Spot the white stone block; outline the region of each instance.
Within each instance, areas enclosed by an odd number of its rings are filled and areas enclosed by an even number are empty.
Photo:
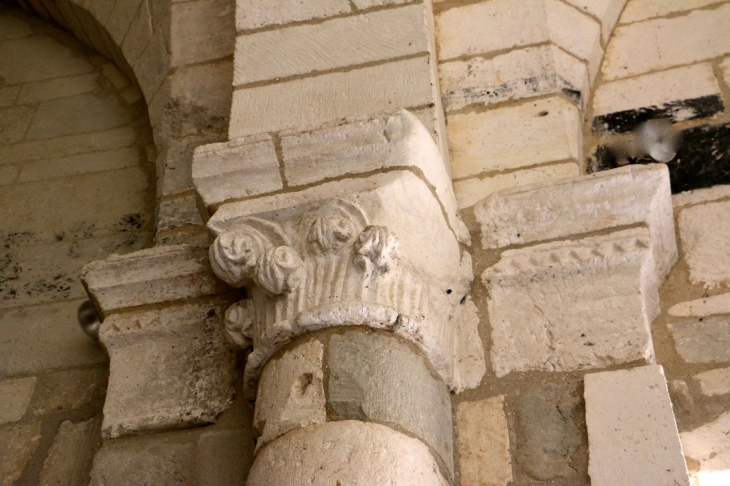
[[[730,293],[715,295],[680,303],[673,306],[668,310],[669,315],[683,317],[705,317],[718,314],[730,314]]]
[[[459,404],[456,416],[457,428],[459,435],[459,457],[462,484],[473,486],[505,486],[513,480],[510,450],[509,430],[506,417],[503,409],[504,395],[475,402],[463,402]]]
[[[718,3],[718,0],[631,0],[627,5],[620,20],[621,23],[632,23],[656,17],[662,17],[677,13],[684,12],[704,7]]]
[[[555,97],[526,103],[516,106],[495,109],[480,113],[456,114],[448,117],[447,131],[451,156],[453,178],[458,179],[482,173],[518,168],[569,159],[579,160],[582,149],[581,118],[579,111],[571,102],[559,97]]]
[[[700,373],[693,376],[693,379],[699,383],[701,392],[704,396],[714,396],[728,394],[730,393],[730,368],[721,368]]]
[[[514,371],[567,371],[590,368],[601,368],[639,360],[650,363],[654,358],[650,327],[651,320],[659,311],[658,284],[651,255],[648,231],[642,227],[576,241],[563,241],[505,251],[496,265],[485,270],[481,277],[489,292],[488,305],[492,334],[491,361],[496,375],[500,377]]]
[[[688,319],[672,323],[667,326],[673,338],[678,353],[686,363],[719,363],[730,362],[730,318],[720,316],[712,316],[712,317]]]
[[[408,6],[330,20],[312,25],[304,25],[240,36],[236,39],[236,50],[233,86],[339,68],[427,52],[429,48],[425,6],[421,3]]]
[[[196,148],[193,156],[192,175],[196,190],[208,210],[227,200],[239,199],[264,193],[277,191],[283,188],[279,164],[273,141],[268,134],[238,139],[223,143],[205,145]]]
[[[712,187],[688,191],[672,195],[673,205],[675,208],[709,202],[721,199],[730,198],[730,185],[717,185]]]
[[[497,191],[539,182],[578,176],[580,171],[577,163],[566,163],[554,165],[540,166],[530,169],[523,170],[481,178],[473,178],[454,182],[454,188],[459,208],[462,209],[473,206],[481,200]]]
[[[322,424],[328,420],[325,408],[325,399],[323,369],[323,344],[317,340],[313,340],[284,353],[279,359],[272,359],[265,367],[261,375],[254,412],[254,427],[261,434],[256,444],[257,451],[270,442],[293,430],[313,425]]]
[[[516,50],[487,59],[477,57],[464,61],[460,60],[438,64],[444,108],[448,111],[459,110],[471,105],[483,105],[550,94],[557,94],[565,91],[578,93],[577,105],[582,105],[588,94],[589,81],[585,63],[554,46],[542,46]]]
[[[199,0],[190,2],[172,2],[170,9],[170,58],[171,66],[179,66],[187,64],[199,63],[232,55],[234,51],[234,38],[236,33],[234,8],[237,2],[229,0]]]
[[[645,222],[649,229],[654,260],[657,266],[657,278],[662,279],[670,270],[677,258],[674,224],[668,169],[662,164],[651,164],[617,169],[557,182],[542,182],[493,194],[476,206],[475,214],[482,227],[482,244],[484,248],[499,248],[515,244],[522,244],[581,234],[610,228]]]
[[[712,474],[725,473],[724,478],[727,479],[727,472],[730,468],[730,424],[730,412],[725,412],[713,421],[689,432],[684,432],[680,434],[682,446],[686,457],[699,462],[700,466],[698,476],[702,482],[702,476],[707,476],[707,483],[699,482],[702,486],[706,484],[717,485],[726,484],[722,481],[709,482]]]
[[[600,21],[602,28],[602,39],[605,44],[607,42],[623,10],[627,0],[566,0],[571,4],[587,13],[595,17]],[[637,3],[635,0],[630,3]]]
[[[610,80],[639,74],[647,72],[710,59],[730,53],[730,36],[717,34],[725,31],[730,22],[730,5],[723,4],[713,9],[693,11],[686,15],[672,18],[662,18],[618,27],[609,43],[602,69],[605,79]]]
[[[12,423],[20,420],[26,412],[35,388],[36,381],[36,377],[28,377],[9,380],[0,381],[0,424]]]
[[[351,10],[348,0],[319,0],[315,2],[304,2],[297,0],[237,0],[236,5],[236,27],[237,31],[255,29],[276,24],[280,25],[295,22],[305,21],[313,19],[323,18],[346,13]]]
[[[327,122],[351,116],[362,116],[396,108],[420,107],[434,102],[433,80],[429,56],[425,56],[356,69],[346,72],[337,72],[282,83],[236,90],[234,94],[229,135],[231,139],[258,133],[295,129],[303,130],[317,127]]]
[[[248,484],[299,484],[304,477],[311,486],[327,486],[339,483],[343,485],[377,485],[396,484],[400,486],[448,486],[448,482],[438,471],[438,467],[427,447],[422,442],[383,425],[356,421],[339,421],[295,431],[274,442],[260,452],[248,476]]]
[[[603,50],[601,46],[601,26],[596,20],[559,0],[545,0],[545,18],[548,28],[550,41],[574,55],[587,62],[591,83],[600,69],[600,63],[603,57]]]
[[[682,248],[690,273],[690,282],[696,285],[702,285],[708,288],[730,287],[730,201],[722,201],[689,207],[680,211],[678,218],[679,231]]]
[[[689,486],[689,479],[665,378],[662,366],[646,366],[627,370],[611,371],[586,375],[584,396],[586,405],[586,420],[589,444],[589,472],[592,486],[613,486],[633,484],[641,484],[645,486]]]

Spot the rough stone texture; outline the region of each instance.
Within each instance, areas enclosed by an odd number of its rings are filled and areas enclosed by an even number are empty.
[[[248,484],[299,484],[304,477],[310,486],[327,486],[339,483],[343,485],[373,485],[396,484],[400,486],[445,486],[449,484],[438,471],[438,467],[426,446],[419,441],[383,425],[353,421],[337,421],[318,426],[297,430],[272,443],[257,456],[248,478]]]
[[[589,444],[589,471],[592,486],[614,486],[620,484],[643,484],[649,486],[664,486],[668,485],[689,486],[689,480],[662,366],[646,366],[632,369],[591,374],[585,375],[585,388],[586,416]]]
[[[673,337],[678,353],[687,363],[713,363],[730,362],[730,317],[707,317],[706,318],[692,319],[673,323],[668,326]]]
[[[197,206],[196,198],[194,194],[191,194],[180,197],[161,201],[158,206],[156,228],[157,232],[173,230],[191,226],[202,226],[203,222]]]
[[[724,484],[721,478],[727,479],[727,472],[730,468],[730,442],[727,438],[730,434],[730,412],[725,412],[715,420],[694,430],[680,434],[683,451],[688,460],[693,460],[699,462],[699,477],[701,485],[708,484]],[[707,483],[702,482],[703,476],[707,477]],[[713,473],[725,475],[718,477],[714,477]],[[709,482],[712,478],[716,482]]]
[[[568,159],[580,160],[581,146],[580,116],[578,109],[571,103],[558,97],[523,103],[518,106],[500,108],[480,113],[457,114],[448,117],[447,133],[452,157],[452,172],[455,179],[466,177],[486,172],[518,168]]]
[[[274,24],[282,24],[332,16],[349,12],[351,7],[347,0],[320,0],[316,2],[303,2],[296,0],[245,0],[237,2],[236,17],[236,30],[246,30],[259,28]]]
[[[730,314],[730,293],[711,296],[677,304],[668,309],[669,315],[681,317],[705,317],[717,314]]]
[[[207,252],[202,249],[183,245],[152,248],[122,256],[114,255],[105,260],[89,263],[82,269],[81,278],[87,290],[104,315],[120,309],[205,296],[221,292],[224,287],[211,271],[207,259]]]
[[[94,458],[90,486],[122,486],[134,484],[144,485],[179,486],[192,484],[192,466],[194,462],[194,445],[174,438],[152,436],[114,441],[107,441]]]
[[[648,232],[643,227],[580,240],[555,242],[502,253],[499,263],[483,272],[482,279],[489,291],[488,305],[492,334],[491,358],[494,371],[499,378],[511,372],[532,370],[561,371],[603,367],[640,360],[648,362],[654,359],[650,327],[651,319],[658,314],[658,281],[650,251]]]
[[[516,409],[518,424],[517,462],[529,475],[538,480],[547,480],[559,477],[569,477],[577,473],[570,464],[573,455],[582,443],[582,434],[574,420],[575,411],[582,401],[576,384],[550,384],[532,388],[520,394],[517,400]]]
[[[328,362],[329,367],[328,404],[339,419],[363,420],[395,424],[397,428],[419,438],[432,447],[446,466],[448,477],[453,476],[453,447],[450,398],[446,386],[439,380],[431,375],[423,358],[417,355],[405,344],[390,336],[349,332],[343,335],[335,335],[330,338]]]
[[[254,426],[260,435],[256,445],[257,451],[263,446],[292,430],[326,422],[325,397],[323,381],[323,345],[318,341],[314,340],[299,346],[287,352],[280,358],[272,360],[265,366],[260,378],[254,416]]]
[[[718,3],[718,0],[631,0],[627,5],[620,20],[621,23],[631,23],[655,17],[661,17],[676,13],[693,10],[699,8]]]
[[[195,149],[192,166],[192,175],[197,192],[206,207],[210,209],[214,206],[230,199],[237,199],[280,190],[283,186],[278,159],[272,139],[267,135],[259,135],[251,137],[243,138],[224,143],[204,145]]]
[[[429,48],[424,4],[417,4],[400,8],[335,19],[312,25],[304,25],[240,36],[236,40],[236,53],[234,72],[234,86],[267,80],[328,70],[427,52]]]
[[[40,423],[33,424],[8,426],[0,429],[0,486],[12,486],[20,476],[25,466],[33,455],[38,445],[41,434],[41,430]]]
[[[499,248],[515,244],[522,244],[579,234],[639,223],[645,223],[649,228],[657,276],[660,280],[667,275],[677,258],[673,213],[668,172],[664,164],[638,165],[555,182],[545,182],[507,190],[492,195],[476,206],[475,214],[482,228],[482,247],[487,248]]]
[[[103,435],[111,437],[162,429],[187,427],[211,422],[230,404],[235,356],[225,341],[223,334],[222,317],[224,306],[219,303],[213,302],[112,315],[105,320],[101,328],[100,339],[110,356],[110,374],[104,412]]]
[[[104,368],[94,368],[90,369],[81,369],[69,370],[46,374],[38,378],[32,409],[34,414],[38,416],[61,411],[70,410],[81,406],[92,400],[103,398],[106,392],[106,387],[108,376],[108,370]]]
[[[196,477],[199,485],[212,486],[240,486],[244,484],[253,461],[254,454],[254,441],[250,430],[245,429],[204,432],[199,438],[196,453]]]
[[[690,272],[690,280],[693,284],[702,285],[708,288],[730,287],[730,201],[724,201],[690,207],[681,211],[678,218],[679,231],[681,243]]]
[[[101,444],[101,436],[100,431],[101,419],[97,418],[75,424],[70,421],[62,422],[48,452],[39,480],[39,486],[49,486],[61,484],[71,486],[81,486],[86,484],[86,471],[91,464],[96,451]]]
[[[0,381],[0,425],[19,421],[26,412],[35,388],[36,381],[36,377],[29,377],[10,380]]]
[[[459,436],[459,457],[461,472],[461,484],[472,486],[506,486],[513,478],[510,451],[509,430],[503,407],[504,395],[476,402],[464,402],[458,405],[456,417]]]
[[[710,396],[722,395],[730,393],[730,368],[721,368],[704,372],[703,372],[693,376],[693,379],[699,383],[701,392],[703,395]]]

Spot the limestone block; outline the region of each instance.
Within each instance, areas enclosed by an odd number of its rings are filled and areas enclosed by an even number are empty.
[[[158,170],[162,170],[162,183],[158,185],[161,195],[169,196],[187,192],[194,189],[192,178],[192,173],[193,155],[195,148],[202,145],[220,141],[221,137],[220,134],[200,137],[187,137],[181,140],[177,139],[169,140],[166,149],[161,152],[158,156],[157,162]]]
[[[227,124],[231,108],[233,62],[229,59],[225,59],[218,62],[212,62],[196,65],[178,67],[169,78],[171,83],[171,97],[183,106],[190,106],[190,114],[185,114],[181,122],[186,124],[186,117],[194,118],[196,126],[202,126],[206,127],[213,122],[217,125]],[[225,135],[218,135],[218,141],[226,140]]]
[[[688,11],[711,5],[718,2],[715,0],[633,0],[628,3],[620,20],[621,23],[632,23],[656,17],[661,17],[676,13]]]
[[[164,28],[158,27],[151,40],[141,55],[132,67],[146,99],[150,101],[163,83],[168,73],[168,66],[170,66],[170,54],[166,45],[165,32]]]
[[[196,148],[193,156],[192,175],[196,190],[204,205],[210,210],[227,200],[233,200],[280,190],[283,186],[278,159],[272,138],[268,135],[258,135],[221,143],[205,145]]]
[[[244,484],[253,461],[254,441],[251,432],[245,428],[230,430],[211,431],[202,433],[198,441],[196,452],[196,462],[195,467],[198,484],[209,486],[235,486]]]
[[[589,472],[592,486],[614,486],[620,484],[643,484],[649,486],[663,486],[668,485],[689,486],[689,480],[662,366],[645,366],[632,369],[589,374],[585,376],[586,419],[589,444]]]
[[[708,317],[707,318],[691,319],[673,323],[668,326],[674,340],[678,353],[687,363],[713,363],[730,362],[730,317]]]
[[[487,105],[506,101],[564,92],[569,92],[578,98],[576,103],[582,105],[588,94],[589,82],[585,64],[555,46],[542,46],[515,50],[489,58],[476,57],[463,61],[454,61],[438,64],[444,108],[448,111],[458,110],[471,105]]]
[[[462,178],[486,172],[491,172],[571,159],[579,160],[582,149],[580,114],[576,106],[559,96],[523,104],[476,113],[449,115],[447,129],[454,179]]]
[[[499,248],[515,244],[529,243],[639,223],[647,224],[649,230],[657,278],[661,279],[668,274],[677,257],[673,214],[668,170],[662,163],[627,167],[555,182],[549,181],[502,191],[494,194],[478,204],[475,209],[475,214],[482,227],[482,248]]]
[[[236,50],[233,86],[309,73],[315,71],[324,71],[371,62],[429,52],[425,6],[421,3],[400,8],[335,19],[312,25],[304,25],[240,36],[236,39]]]
[[[504,395],[475,402],[463,402],[459,404],[456,417],[459,436],[459,455],[462,484],[477,486],[505,486],[513,479],[509,440],[509,430],[503,407]]]
[[[677,304],[671,307],[668,311],[669,315],[683,317],[705,317],[717,314],[730,314],[730,293],[711,296]]]
[[[32,34],[33,31],[28,23],[18,17],[7,15],[3,15],[2,19],[0,19],[0,38],[6,40],[26,37]]]
[[[730,50],[730,37],[717,34],[723,32],[730,21],[730,5],[720,5],[714,9],[693,11],[686,15],[670,18],[663,18],[617,27],[607,50],[602,69],[604,78],[608,80],[631,76],[655,70],[664,69],[678,65],[689,64],[727,54]]]
[[[689,267],[691,282],[696,285],[702,285],[707,288],[730,287],[730,201],[724,201],[700,205],[684,209],[679,213],[678,220],[680,238],[686,261]]]
[[[700,466],[697,475],[702,482],[704,476],[709,484],[723,484],[720,478],[715,479],[714,475],[725,474],[724,478],[727,479],[727,472],[730,468],[730,442],[727,438],[730,434],[730,412],[725,412],[715,420],[696,429],[680,434],[683,451],[687,458],[699,462]],[[709,479],[714,479],[718,482],[710,483]]]
[[[674,208],[679,208],[683,206],[693,205],[717,200],[730,197],[730,185],[716,185],[712,187],[687,191],[672,195]]]
[[[454,320],[457,325],[454,337],[454,380],[450,385],[452,390],[457,394],[465,390],[478,387],[486,371],[486,363],[484,346],[479,335],[479,316],[476,306],[470,296],[456,306]]]
[[[99,309],[106,315],[119,309],[206,296],[221,292],[223,287],[210,269],[205,251],[198,248],[182,245],[151,248],[122,256],[114,255],[105,260],[97,261],[87,264],[82,270],[81,279]]]
[[[95,418],[90,420],[74,424],[70,421],[65,421],[61,423],[52,443],[39,478],[38,486],[48,486],[62,484],[75,484],[82,481],[93,460],[94,454],[101,444],[101,437],[100,430],[101,418]]]
[[[420,439],[436,451],[438,461],[445,466],[444,475],[448,478],[453,477],[453,447],[450,397],[446,385],[432,376],[423,358],[417,355],[405,344],[390,336],[349,332],[343,335],[334,335],[330,338],[328,358],[329,371],[328,390],[328,406],[339,419],[359,420],[393,424],[410,435]]]
[[[24,84],[20,87],[17,102],[19,104],[34,103],[52,99],[78,95],[90,92],[97,88],[97,81],[99,77],[97,72],[90,73]]]
[[[236,29],[240,31],[255,29],[274,24],[283,24],[333,16],[350,12],[350,5],[348,0],[320,0],[316,2],[303,2],[295,0],[242,0],[237,2],[236,17]]]
[[[35,36],[26,38],[13,40],[6,40],[0,46],[0,74],[8,85],[38,81],[88,73],[93,71],[94,67],[82,57],[77,55],[70,49],[51,37],[43,36]]]
[[[0,381],[0,424],[11,423],[19,421],[25,413],[32,397],[36,382],[36,377],[28,377],[16,379]]]
[[[236,2],[232,0],[199,0],[194,2],[172,3],[170,10],[170,37],[171,67],[202,62],[221,58],[232,55],[234,51],[234,39],[236,34],[235,23],[235,10]]]
[[[653,361],[653,349],[650,328],[651,319],[658,314],[658,282],[651,253],[648,231],[642,227],[576,241],[568,240],[502,252],[499,263],[483,272],[482,279],[489,291],[488,305],[492,334],[491,358],[494,371],[499,378],[513,371],[545,370],[554,371],[599,368],[640,360],[647,362]]]
[[[625,80],[619,80],[603,84],[596,90],[593,102],[594,117],[593,125],[595,130],[604,130],[625,131],[633,129],[641,118],[652,113],[667,114],[676,122],[714,115],[718,109],[723,112],[722,95],[711,64],[707,63],[663,71]]]
[[[103,433],[106,438],[163,429],[188,427],[212,422],[231,402],[235,355],[227,344],[223,335],[222,317],[225,305],[217,301],[162,309],[118,314],[108,317],[101,326],[100,339],[110,356],[110,374],[104,412]]]
[[[90,369],[74,369],[45,374],[39,377],[33,402],[32,409],[34,415],[39,416],[80,407],[91,401],[100,399],[105,396],[108,376],[108,370],[104,368],[92,368]]]
[[[109,17],[104,26],[117,45],[121,45],[123,40],[126,35],[135,16],[139,9],[142,0],[133,0],[124,3],[115,2]]]
[[[560,164],[543,166],[480,178],[463,179],[454,182],[454,189],[459,209],[470,208],[489,195],[502,190],[539,182],[578,176],[581,170],[576,163],[564,163]]]
[[[730,85],[730,57],[728,57],[720,64],[720,68],[721,68],[726,85]]]
[[[290,431],[307,426],[321,424],[327,421],[325,406],[325,399],[323,369],[323,345],[319,341],[313,340],[288,351],[280,358],[269,361],[261,374],[254,414],[254,426],[260,435],[256,445],[256,450]]]
[[[160,201],[157,214],[156,231],[167,231],[182,228],[186,226],[202,226],[203,222],[197,207],[196,198],[194,194],[184,196]]]
[[[24,468],[33,455],[38,445],[41,435],[40,421],[32,424],[8,426],[0,429],[0,486],[12,486],[21,475]]]
[[[176,437],[150,436],[118,441],[107,441],[94,457],[90,486],[121,486],[133,484],[146,484],[164,486],[175,486],[192,483],[193,479],[191,464],[194,464],[194,445]]]
[[[130,25],[129,30],[121,45],[121,49],[126,62],[133,65],[144,51],[153,36],[153,31],[152,20],[150,12],[149,3],[143,1]]]
[[[400,107],[406,108],[423,106],[436,102],[429,56],[418,57],[355,69],[345,72],[336,72],[274,84],[237,90],[234,92],[229,137],[233,139],[252,134],[293,129],[306,129],[315,128],[325,123],[350,116],[364,116]],[[328,100],[314,104],[312,100]]]
[[[521,393],[517,399],[516,410],[518,420],[517,433],[517,460],[521,467],[532,477],[538,480],[546,480],[573,476],[576,472],[571,463],[573,455],[582,444],[582,433],[574,419],[577,408],[582,402],[576,383],[548,384],[531,388]]]
[[[730,393],[730,368],[721,368],[700,373],[693,376],[693,379],[699,383],[701,392],[704,396],[713,396],[722,395]]]
[[[445,486],[449,484],[438,471],[438,467],[426,446],[419,441],[383,425],[356,421],[338,421],[295,431],[274,442],[257,456],[248,478],[248,484],[296,484],[306,477],[311,486],[322,486],[336,484],[350,484],[375,485],[396,484],[400,486]]]
[[[59,178],[87,173],[108,171],[140,166],[142,158],[139,148],[126,147],[121,149],[62,157],[36,161],[26,163],[22,166],[17,183]]]
[[[0,110],[0,145],[7,145],[16,143],[23,140],[35,114],[35,109],[24,106],[15,106],[1,109]]]
[[[605,44],[607,42],[626,4],[626,0],[568,0],[568,3],[595,17],[600,21],[602,28],[602,40]],[[637,3],[637,0],[633,0],[632,4]]]
[[[583,14],[577,9],[571,7],[559,0],[545,0],[545,22],[547,22],[550,41],[565,50],[583,60],[587,63],[590,81],[594,80],[599,70],[603,55],[603,50],[601,46],[601,25],[591,17]]]

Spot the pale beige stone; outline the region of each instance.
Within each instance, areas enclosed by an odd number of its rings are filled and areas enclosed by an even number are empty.
[[[549,33],[549,40],[572,54],[587,62],[591,82],[595,79],[600,67],[600,63],[603,57],[603,50],[601,46],[601,25],[594,19],[569,6],[560,0],[545,0],[545,19]]]
[[[679,208],[683,206],[693,205],[717,200],[721,199],[730,198],[730,185],[717,185],[712,187],[683,192],[672,196],[673,204],[674,208]]]
[[[147,46],[153,36],[152,20],[148,3],[143,1],[130,25],[129,29],[121,44],[121,48],[125,61],[132,66],[137,60]],[[171,37],[174,38],[171,32]]]
[[[193,193],[185,196],[160,201],[157,212],[156,231],[167,231],[182,228],[186,226],[202,226],[203,222],[197,206],[196,196]]]
[[[235,23],[235,14],[236,2],[229,0],[198,0],[193,2],[173,3],[170,10],[171,31],[170,36],[171,66],[177,66],[202,62],[232,55],[234,51]]]
[[[154,35],[149,43],[134,65],[132,66],[138,82],[147,100],[151,100],[165,80],[170,64],[170,54],[167,47],[167,42],[165,38],[165,29],[159,26]]]
[[[29,377],[0,381],[0,424],[11,423],[19,421],[26,412],[35,388],[36,381],[36,377]]]
[[[722,35],[730,21],[730,5],[722,4],[716,8],[705,10],[696,10],[684,16],[669,18],[663,18],[617,27],[607,49],[602,71],[606,79],[616,79],[683,64],[687,64],[714,58],[730,52],[730,37]]]
[[[696,9],[719,3],[718,0],[631,0],[627,5],[620,19],[620,23],[630,23],[648,19],[655,17],[661,17],[676,13],[685,12]]]
[[[292,430],[313,425],[322,424],[327,421],[325,406],[324,378],[322,369],[324,347],[319,341],[313,340],[288,351],[280,358],[270,361],[264,369],[261,375],[254,414],[254,426],[260,434],[256,447],[257,452],[263,446]]]
[[[362,10],[366,9],[380,6],[393,5],[408,3],[408,0],[353,0],[353,4],[359,9]]]
[[[578,176],[580,171],[577,163],[566,163],[562,164],[551,165],[490,176],[482,178],[477,178],[455,181],[454,186],[459,209],[471,207],[486,197],[501,190],[525,185],[538,182],[564,178]]]
[[[626,4],[627,0],[566,0],[571,4],[585,12],[590,14],[597,18],[600,22],[602,27],[602,39],[604,43],[607,42]],[[636,3],[636,0],[630,3]]]
[[[730,433],[730,412],[724,412],[715,420],[691,431],[680,433],[682,446],[685,456],[699,462],[700,466],[698,475],[701,485],[709,484],[711,486],[723,484],[722,478],[727,479],[727,472],[730,468],[730,441],[728,437]],[[704,478],[708,482],[702,482]]]
[[[730,57],[728,57],[721,63],[720,67],[722,71],[724,79],[726,86],[730,86]]]
[[[67,370],[43,374],[38,379],[32,409],[34,415],[39,416],[78,408],[94,400],[98,400],[104,397],[106,390],[106,385],[108,377],[108,369],[103,367]]]
[[[23,83],[88,73],[95,69],[92,65],[80,56],[75,55],[72,50],[50,37],[42,36],[36,36],[28,38],[4,41],[0,46],[0,74],[7,84]]]
[[[21,475],[24,468],[33,455],[39,443],[41,436],[41,429],[40,422],[31,424],[10,426],[0,429],[0,486],[12,486]]]
[[[663,368],[659,366],[645,366],[632,369],[589,374],[585,376],[586,421],[589,445],[589,472],[592,486],[612,486],[627,484],[642,484],[648,486],[664,486],[668,485],[689,486],[689,479],[665,378]]]
[[[506,417],[503,408],[504,396],[499,396],[475,402],[463,402],[459,404],[456,416],[459,439],[459,456],[462,484],[473,486],[506,486],[513,478],[510,451],[509,431]]]
[[[639,360],[650,363],[653,359],[653,348],[649,325],[659,311],[658,281],[651,253],[648,232],[644,227],[576,241],[562,241],[502,252],[499,264],[487,269],[481,276],[489,291],[488,305],[492,336],[491,358],[494,371],[499,378],[514,371],[566,371],[590,368],[595,369]]]
[[[169,96],[185,105],[194,107],[194,111],[205,110],[205,123],[209,123],[210,117],[227,123],[231,109],[233,61],[228,58],[220,61],[177,68],[173,75],[169,76],[171,92]]]
[[[361,116],[401,107],[405,108],[422,106],[434,102],[434,96],[429,56],[425,56],[342,72],[336,72],[314,77],[265,86],[236,90],[234,94],[229,135],[231,139],[262,132],[314,128],[324,123],[349,116]]]
[[[482,173],[516,168],[569,159],[579,160],[581,152],[581,126],[579,110],[572,103],[558,97],[523,103],[518,106],[500,108],[484,112],[453,115],[448,117],[447,130],[451,155],[453,177],[458,179]]]
[[[714,316],[710,317],[687,319],[667,325],[673,338],[677,351],[684,361],[688,363],[717,363],[730,362],[730,318],[721,316]]]
[[[103,151],[38,161],[28,162],[21,167],[18,183],[59,178],[69,176],[95,172],[101,172],[139,166],[141,165],[142,155],[138,148],[122,148],[117,150]]]
[[[61,423],[48,452],[38,482],[39,486],[54,486],[60,484],[77,484],[81,481],[92,462],[95,452],[101,444],[101,436],[100,432],[101,418],[96,418],[84,422],[74,423],[68,420]]]
[[[705,297],[686,302],[679,303],[671,307],[668,311],[671,316],[690,317],[704,317],[717,314],[730,314],[730,293],[723,294]]]
[[[710,396],[722,395],[730,393],[730,368],[721,368],[700,373],[693,376],[693,379],[699,383],[701,392],[703,395]]]
[[[722,96],[711,64],[707,63],[663,71],[625,80],[620,80],[603,84],[595,91],[593,103],[594,116],[648,107],[659,106],[678,100],[685,100],[709,96]],[[682,121],[691,118],[695,113],[690,110],[673,113],[675,121]]]
[[[10,86],[6,87],[0,88],[0,107],[4,107],[14,105],[15,103],[21,88],[21,86]]]
[[[335,484],[361,484],[373,485],[396,484],[400,486],[445,486],[449,484],[438,471],[438,467],[426,446],[421,442],[383,425],[356,421],[338,421],[295,431],[272,443],[257,456],[248,478],[248,484],[296,484],[301,482],[301,478],[306,478],[311,486],[323,486]]]
[[[25,137],[34,115],[35,111],[33,108],[24,106],[14,106],[0,109],[0,146],[3,145],[13,144],[20,141]]]
[[[690,281],[694,284],[712,288],[726,287],[730,286],[730,201],[723,201],[694,206],[681,210],[678,217],[679,232],[682,247],[690,272]]]
[[[332,69],[426,52],[429,48],[425,8],[421,3],[400,8],[335,19],[312,25],[298,26],[240,36],[236,40],[236,51],[234,77],[234,86],[260,81]]]
[[[53,99],[82,94],[93,91],[97,86],[98,73],[92,71],[92,73],[25,84],[21,87],[17,102],[19,104],[33,103]]]
[[[350,12],[350,6],[348,0],[319,0],[315,2],[303,2],[296,0],[244,0],[237,2],[236,17],[236,30],[250,30],[274,24],[285,24],[319,18],[324,18]]]
[[[0,39],[6,40],[9,39],[13,39],[25,37],[31,35],[33,32],[29,24],[23,20],[15,16],[7,15],[3,15],[0,19]]]
[[[194,189],[192,178],[193,154],[195,149],[200,146],[220,141],[226,135],[216,134],[212,134],[201,137],[187,137],[181,140],[170,140],[165,148],[158,156],[157,165],[162,171],[162,180],[158,185],[159,194],[163,196],[170,196],[189,191]]]
[[[479,329],[480,317],[476,306],[470,296],[456,306],[454,321],[459,324],[454,337],[454,355],[455,359],[454,370],[454,381],[451,387],[455,393],[478,387],[486,372],[486,363],[484,345],[479,335]]]

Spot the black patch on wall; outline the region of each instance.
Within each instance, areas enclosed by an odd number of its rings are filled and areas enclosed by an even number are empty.
[[[612,113],[595,117],[593,121],[593,129],[594,133],[609,131],[616,133],[627,133],[633,130],[639,123],[656,118],[667,118],[676,122],[701,118],[707,118],[724,111],[724,105],[719,94],[684,100],[680,100],[660,105]],[[681,113],[681,120],[676,119]]]
[[[730,123],[718,125],[704,125],[682,131],[682,141],[675,158],[667,164],[670,174],[672,193],[677,193],[697,189],[709,187],[720,184],[730,184]],[[589,172],[596,172],[618,167],[616,158],[612,150],[607,146],[599,146],[589,162]],[[652,159],[629,159],[630,164],[639,164],[654,163]]]

